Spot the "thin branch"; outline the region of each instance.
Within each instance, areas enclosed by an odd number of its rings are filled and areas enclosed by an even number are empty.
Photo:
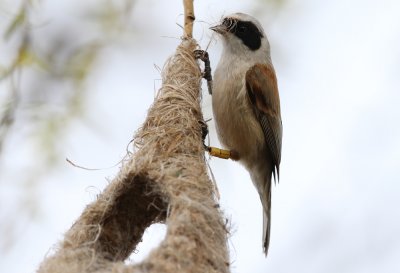
[[[183,1],[184,7],[184,38],[192,38],[193,34],[193,24],[195,20],[194,9],[194,8],[193,4],[194,0],[185,0]]]

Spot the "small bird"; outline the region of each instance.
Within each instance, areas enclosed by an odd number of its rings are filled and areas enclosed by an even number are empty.
[[[222,55],[215,71],[213,85],[212,106],[218,137],[222,145],[230,151],[248,171],[260,197],[263,208],[263,237],[262,241],[263,251],[267,257],[269,247],[271,223],[271,184],[272,174],[276,182],[275,173],[279,177],[279,168],[281,160],[282,134],[282,126],[279,95],[276,76],[271,59],[269,42],[261,25],[256,19],[249,15],[241,13],[234,13],[223,18],[220,24],[210,28],[221,36],[223,44]]]

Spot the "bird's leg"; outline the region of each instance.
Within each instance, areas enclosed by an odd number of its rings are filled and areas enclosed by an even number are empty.
[[[207,81],[207,85],[209,94],[212,95],[212,76],[210,62],[208,52],[207,52],[203,50],[195,50],[194,53],[196,59],[198,59],[203,60],[205,68],[204,66],[203,79],[204,77]]]
[[[205,143],[205,139],[208,134],[209,133],[207,124],[203,121],[199,121],[202,131],[202,136],[203,144],[205,149],[211,156],[218,157],[223,159],[227,159],[238,160],[239,158],[237,152],[233,151],[226,150],[214,147],[208,146]]]
[[[232,159],[231,151],[218,148],[209,146],[206,146],[206,148],[210,155],[216,157],[224,159]]]

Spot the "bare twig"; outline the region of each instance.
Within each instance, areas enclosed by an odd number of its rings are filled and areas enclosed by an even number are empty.
[[[185,0],[183,1],[184,7],[184,37],[187,38],[192,38],[193,32],[193,24],[195,20],[194,9],[194,8],[193,4],[194,0]]]

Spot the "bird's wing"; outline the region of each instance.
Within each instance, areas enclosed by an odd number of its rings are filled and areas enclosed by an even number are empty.
[[[282,124],[280,110],[280,102],[276,77],[273,67],[269,65],[260,64],[256,64],[249,69],[246,74],[246,85],[247,93],[252,104],[253,108],[262,128],[267,146],[271,154],[273,164],[276,168],[279,180],[279,167],[281,159],[282,135]],[[275,177],[275,169],[273,172]]]

